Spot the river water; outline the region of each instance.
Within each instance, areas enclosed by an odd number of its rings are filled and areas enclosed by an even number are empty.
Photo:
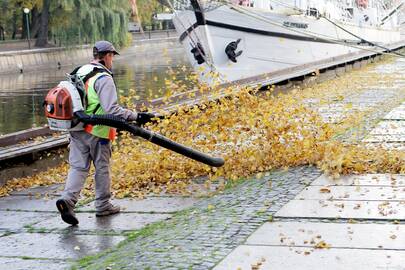
[[[44,125],[46,122],[42,105],[45,96],[49,90],[57,85],[59,81],[63,80],[66,73],[70,72],[75,67],[64,67],[60,69],[44,70],[20,74],[4,75],[0,75],[0,135],[2,135],[14,132]],[[114,63],[114,77],[120,95],[126,95],[129,89],[135,89],[138,96],[142,99],[154,98],[162,96],[165,92],[165,78],[170,77],[167,73],[170,68],[176,72],[178,79],[182,80],[190,71],[184,55],[181,50],[176,49],[169,53],[170,57],[163,58],[157,55],[152,59],[150,57],[134,56],[124,56],[119,58]]]

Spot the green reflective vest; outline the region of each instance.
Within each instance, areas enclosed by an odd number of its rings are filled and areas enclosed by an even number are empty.
[[[87,105],[85,111],[86,114],[91,115],[102,115],[106,114],[101,105],[99,97],[94,87],[95,83],[97,79],[103,76],[111,76],[108,72],[100,72],[88,79],[85,85],[86,92],[87,98]],[[84,129],[87,132],[97,137],[112,140],[114,140],[116,135],[116,129],[106,126],[102,126],[98,125],[96,126],[90,125],[86,125]],[[94,70],[90,69],[88,64],[84,68],[84,77],[88,74]]]

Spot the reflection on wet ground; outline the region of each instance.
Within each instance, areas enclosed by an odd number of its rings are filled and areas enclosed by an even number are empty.
[[[79,221],[79,226],[70,226],[62,221],[55,205],[55,201],[59,198],[63,186],[58,184],[50,187],[37,187],[14,192],[8,197],[0,198],[0,249],[2,253],[0,257],[0,265],[5,265],[12,269],[36,270],[41,269],[67,269],[70,260],[76,260],[85,256],[94,255],[114,247],[126,238],[126,233],[141,229],[150,224],[171,219],[175,213],[182,211],[198,203],[199,199],[195,198],[162,194],[151,197],[144,200],[130,199],[116,199],[113,203],[121,206],[122,212],[117,215],[106,217],[96,217],[94,211],[94,203],[77,205],[76,214]],[[212,189],[207,190],[203,184],[196,184],[192,186],[202,192],[210,192]]]
[[[48,90],[57,85],[58,82],[64,79],[65,74],[70,72],[75,67],[62,67],[61,69],[57,69],[19,74],[0,75],[0,135],[14,132],[45,124],[46,120],[43,114],[42,105],[45,96]],[[117,84],[119,91],[119,95],[124,95],[128,93],[128,89],[135,89],[139,97],[143,99],[160,97],[165,94],[164,80],[167,76],[167,72],[170,67],[179,72],[179,79],[181,79],[191,70],[187,67],[186,71],[181,71],[183,66],[188,65],[182,50],[177,48],[170,50],[166,57],[157,57],[139,56],[130,52],[117,59],[114,65],[114,78]]]

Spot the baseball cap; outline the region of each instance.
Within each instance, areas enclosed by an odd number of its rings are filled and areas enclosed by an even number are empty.
[[[100,41],[97,41],[94,46],[93,49],[93,54],[95,55],[102,52],[112,52],[116,55],[120,55],[119,54],[116,50],[112,43],[108,42],[110,41],[105,41],[104,40]]]

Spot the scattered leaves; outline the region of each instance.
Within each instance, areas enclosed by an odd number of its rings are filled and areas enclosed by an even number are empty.
[[[368,68],[346,74],[333,80],[276,94],[273,86],[264,94],[254,89],[244,89],[237,91],[232,87],[208,93],[212,96],[217,96],[219,100],[211,101],[205,98],[196,106],[177,105],[177,112],[156,124],[146,126],[150,129],[180,143],[212,155],[225,157],[226,162],[223,167],[215,169],[199,163],[125,133],[120,138],[114,145],[114,151],[112,157],[112,189],[116,197],[142,197],[151,192],[162,192],[188,194],[188,189],[191,179],[204,176],[212,182],[218,178],[233,180],[244,178],[263,178],[263,173],[276,169],[287,169],[294,166],[311,165],[316,166],[326,173],[335,177],[346,174],[357,173],[405,173],[405,151],[387,150],[382,147],[369,147],[359,141],[356,137],[338,141],[340,135],[361,126],[366,116],[382,109],[380,104],[362,111],[346,101],[348,96],[365,92],[367,84],[376,88],[380,86],[382,93],[386,86],[392,84],[397,78],[391,74],[380,74]],[[34,176],[9,181],[5,186],[0,188],[0,196],[5,196],[12,191],[35,186],[64,183],[69,165],[65,164]],[[170,74],[170,79],[165,80],[165,86],[168,91],[162,102],[170,102],[171,98],[180,95],[188,95],[193,99],[198,93],[206,96],[209,90],[208,86],[195,83],[196,77],[193,73],[183,84],[176,79],[176,74]],[[345,109],[337,122],[327,121],[320,112],[319,108],[332,107],[337,104]],[[127,107],[134,108],[133,101],[140,98],[135,90],[130,90],[129,95],[121,100]],[[94,181],[90,177],[82,194],[87,197],[93,195]],[[329,193],[326,188],[320,192]]]

